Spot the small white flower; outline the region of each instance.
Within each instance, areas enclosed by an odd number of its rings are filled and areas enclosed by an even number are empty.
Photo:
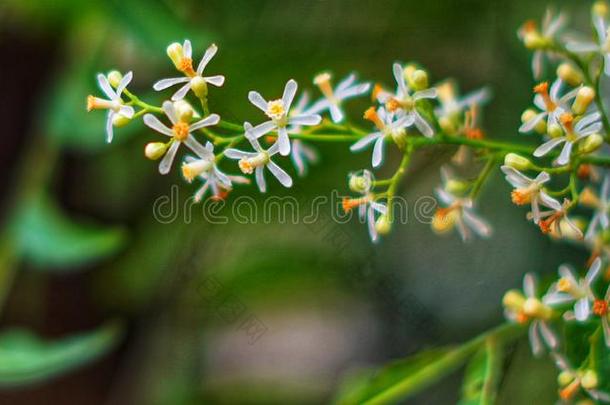
[[[608,28],[606,22],[602,17],[596,16],[593,22],[597,36],[597,43],[588,41],[580,42],[575,41],[566,43],[567,49],[573,52],[580,53],[599,53],[604,59],[604,70],[606,75],[610,75],[610,38],[608,34]]]
[[[106,124],[107,142],[110,143],[113,138],[113,120],[118,113],[127,118],[132,118],[135,112],[133,107],[124,104],[120,96],[133,78],[133,73],[130,71],[122,77],[115,91],[110,84],[107,77],[102,74],[98,74],[97,78],[100,88],[109,99],[103,99],[89,95],[87,101],[87,110],[90,111],[94,109],[108,109]]]
[[[177,69],[185,75],[185,77],[170,78],[160,80],[152,86],[156,91],[160,91],[181,83],[185,83],[181,88],[176,91],[172,98],[174,101],[182,99],[186,95],[189,90],[193,89],[195,93],[199,93],[199,89],[204,88],[207,83],[219,87],[224,84],[225,77],[221,75],[207,76],[203,76],[203,71],[207,65],[216,54],[218,49],[216,45],[212,44],[206,51],[196,70],[193,70],[192,59],[192,49],[190,40],[185,40],[182,47],[177,44],[172,44],[168,50],[173,61]],[[174,54],[170,52],[171,47],[177,45]],[[199,97],[202,94],[195,94]]]
[[[373,122],[379,131],[374,132],[360,139],[349,148],[352,152],[363,150],[370,144],[374,143],[372,158],[372,166],[377,167],[382,163],[384,152],[384,144],[387,139],[391,139],[400,145],[406,135],[405,127],[413,122],[413,116],[403,115],[397,118],[395,114],[389,113],[381,106],[377,111],[372,107],[365,112],[365,118]]]
[[[372,192],[373,182],[373,175],[369,170],[364,170],[360,173],[354,174],[351,176],[357,176],[359,180],[359,191],[362,196],[358,198],[344,198],[342,202],[342,208],[346,213],[357,207],[358,207],[358,214],[361,220],[366,220],[370,237],[372,242],[377,242],[379,236],[376,228],[376,224],[378,215],[387,215],[387,207],[385,204],[375,201],[375,197]]]
[[[472,92],[462,97],[458,97],[455,81],[448,80],[436,86],[438,98],[440,106],[435,108],[435,115],[440,119],[444,117],[451,119],[460,115],[474,106],[481,106],[489,101],[491,94],[488,88],[482,88]]]
[[[571,204],[570,200],[564,199],[563,203],[559,209],[554,209],[540,212],[538,225],[543,233],[558,237],[564,237],[578,239],[583,239],[583,235],[582,231],[568,216],[568,214]],[[533,214],[528,213],[528,219],[532,220],[534,219]]]
[[[566,23],[566,19],[563,13],[553,16],[553,12],[547,8],[542,24],[542,29],[539,33],[536,22],[530,20],[524,24],[518,32],[518,36],[522,39],[527,47],[534,50],[532,61],[532,69],[535,79],[539,79],[542,74],[544,60],[544,56],[549,53],[547,50],[549,46],[553,45],[556,36]]]
[[[586,137],[593,134],[599,133],[602,128],[602,123],[599,121],[601,117],[600,113],[594,112],[583,117],[573,126],[573,116],[569,113],[565,113],[560,116],[560,121],[564,131],[564,135],[553,138],[539,146],[532,154],[537,157],[544,156],[557,146],[563,143],[563,148],[559,156],[555,161],[556,164],[562,166],[567,165],[570,161],[572,150],[574,145]]]
[[[527,273],[524,277],[523,282],[523,291],[524,295],[519,291],[512,290],[505,294],[503,302],[505,309],[504,313],[506,318],[512,322],[523,324],[529,324],[529,340],[532,351],[535,356],[543,355],[545,346],[554,351],[559,347],[559,340],[549,324],[553,314],[552,308],[542,302],[538,297],[536,293],[537,289],[535,275],[531,273]]]
[[[172,138],[170,146],[166,154],[160,163],[159,170],[161,174],[166,174],[169,172],[174,159],[177,153],[179,146],[183,143],[194,152],[201,156],[207,153],[205,148],[193,137],[192,132],[204,127],[215,125],[220,121],[220,117],[216,114],[212,114],[201,120],[191,124],[180,120],[175,110],[173,103],[169,101],[164,101],[162,108],[172,124],[171,129],[166,126],[162,123],[153,114],[146,114],[143,119],[145,124],[151,128],[159,132]]]
[[[511,198],[514,204],[518,205],[531,204],[532,212],[534,223],[538,224],[540,220],[540,203],[550,208],[557,210],[561,210],[561,204],[556,200],[548,195],[544,190],[543,185],[549,181],[550,177],[548,173],[542,172],[534,179],[529,178],[514,168],[505,165],[500,168],[506,174],[506,180],[516,189],[511,192]]]
[[[340,107],[344,100],[365,94],[370,88],[370,83],[355,84],[356,77],[355,74],[351,74],[337,85],[334,91],[331,85],[331,75],[328,73],[322,73],[314,78],[314,84],[317,85],[324,96],[324,98],[315,103],[308,111],[318,113],[327,110],[330,112],[332,120],[336,123],[340,122],[344,119],[344,115]]]
[[[463,241],[468,241],[472,239],[473,233],[483,238],[487,238],[491,236],[492,232],[491,226],[474,211],[474,202],[469,198],[461,198],[454,195],[439,187],[435,191],[435,193],[444,207],[438,208],[433,219],[432,224],[433,229],[439,233],[444,233],[456,227]]]
[[[561,97],[560,93],[563,83],[562,79],[557,79],[552,84],[549,92],[548,82],[544,82],[539,84],[534,87],[534,94],[535,92],[534,103],[541,111],[530,119],[522,124],[519,129],[519,132],[526,133],[532,131],[545,117],[547,120],[547,128],[551,128],[559,125],[559,119],[562,114],[571,111],[568,102],[576,96],[578,89],[573,89]]]
[[[596,209],[589,224],[585,237],[587,239],[593,239],[599,229],[604,230],[608,229],[610,222],[608,215],[610,208],[610,175],[606,174],[603,181],[599,196],[597,196],[587,188],[582,192],[579,200],[581,204]]]
[[[307,125],[316,125],[320,123],[321,119],[321,115],[305,113],[294,116],[290,115],[290,108],[297,90],[298,85],[296,81],[291,79],[287,82],[281,99],[266,101],[257,91],[250,91],[248,95],[250,102],[263,111],[270,119],[270,120],[251,128],[248,133],[250,137],[258,138],[266,134],[271,131],[277,131],[278,135],[277,141],[279,149],[279,153],[284,156],[290,154],[290,142],[288,134],[288,127]]]
[[[416,108],[416,101],[424,99],[432,99],[437,97],[437,89],[431,88],[411,93],[411,91],[406,82],[402,66],[398,63],[393,63],[393,74],[397,84],[397,89],[395,95],[384,91],[377,92],[377,98],[379,102],[384,103],[389,112],[396,112],[399,117],[403,115],[409,118],[405,126],[410,126],[414,124],[421,133],[428,138],[434,136],[434,130],[430,125],[421,115]]]
[[[572,404],[580,389],[584,390],[586,394],[597,401],[606,403],[610,402],[610,394],[606,392],[597,389],[599,381],[597,374],[594,369],[574,369],[564,355],[554,352],[551,354],[557,366],[561,371],[561,379],[564,383],[559,392],[560,400],[559,404]]]
[[[573,315],[577,321],[584,321],[588,319],[591,313],[591,303],[595,298],[590,285],[594,283],[599,275],[601,267],[601,259],[597,258],[592,264],[584,278],[579,278],[569,266],[565,265],[561,265],[558,270],[560,277],[559,281],[552,284],[548,292],[543,298],[543,302],[548,305],[559,305],[574,302],[574,315],[566,314],[568,320]]]
[[[270,159],[279,152],[279,142],[274,143],[268,150],[263,149],[256,137],[248,135],[252,133],[252,126],[248,123],[244,123],[244,129],[248,140],[256,152],[250,152],[233,149],[227,149],[224,154],[231,159],[239,159],[239,166],[241,171],[245,174],[250,174],[254,172],[257,184],[261,192],[266,192],[266,182],[264,176],[264,168],[266,167],[277,179],[283,186],[288,188],[292,186],[292,178],[281,168]]]

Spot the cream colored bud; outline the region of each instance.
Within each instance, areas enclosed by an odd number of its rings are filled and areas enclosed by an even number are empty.
[[[592,9],[592,13],[596,16],[604,18],[608,15],[608,3],[605,1],[597,1],[593,4]]]
[[[527,298],[523,305],[523,312],[528,316],[532,318],[544,319],[547,320],[551,318],[552,314],[552,309],[546,305],[542,303],[539,299],[535,298]]]
[[[505,156],[504,163],[505,165],[513,168],[519,170],[527,170],[531,168],[532,164],[530,160],[524,157],[514,153],[509,153]]]
[[[462,181],[453,179],[448,179],[450,180],[447,180],[444,187],[447,192],[457,195],[462,194],[470,187],[470,183]]]
[[[534,118],[537,114],[533,109],[527,109],[522,113],[521,118],[522,123],[528,122],[529,121]],[[534,127],[534,131],[538,133],[542,134],[546,133],[547,128],[546,127],[546,120],[542,120]]]
[[[164,143],[160,142],[153,142],[147,144],[145,148],[145,155],[148,159],[153,160],[158,160],[166,153],[168,145]]]
[[[200,76],[196,76],[191,79],[191,88],[196,96],[199,98],[206,98],[208,93],[208,88],[207,84],[204,79]]]
[[[553,124],[547,128],[547,132],[550,137],[552,138],[556,138],[562,136],[564,134],[563,130],[559,124]]]
[[[115,114],[112,118],[112,123],[114,127],[122,127],[126,125],[131,122],[131,119],[121,114]]]
[[[183,100],[179,100],[174,103],[174,109],[178,118],[181,122],[186,122],[186,123],[190,122],[194,115],[194,111],[191,105],[187,101]]]
[[[525,298],[523,294],[519,291],[514,289],[506,292],[504,295],[502,302],[505,307],[514,311],[520,311],[525,303]]]
[[[582,75],[580,71],[575,68],[572,64],[568,63],[561,63],[558,67],[556,73],[558,77],[568,84],[574,87],[579,86],[584,80]]]
[[[119,84],[123,77],[123,76],[119,71],[115,70],[114,70],[110,72],[109,72],[107,76],[109,82],[112,87],[117,88]]]
[[[358,193],[367,193],[371,186],[371,179],[362,175],[358,174],[351,174],[349,180],[349,187],[351,191]]]
[[[579,203],[586,207],[591,208],[595,208],[599,206],[600,202],[600,201],[597,195],[592,191],[590,187],[585,187],[581,192],[579,198]]]
[[[423,70],[419,69],[413,72],[411,76],[412,87],[417,91],[423,90],[428,88],[429,85],[428,76],[427,72]]]
[[[177,69],[180,70],[181,68],[181,64],[184,56],[182,44],[176,42],[171,44],[170,44],[167,49],[167,54],[174,64]]]
[[[386,214],[380,216],[377,220],[375,224],[375,229],[379,235],[387,235],[391,230],[391,222]]]
[[[579,89],[576,95],[575,100],[572,106],[572,110],[575,114],[580,115],[584,114],[591,103],[595,97],[595,91],[590,87],[586,86]]]
[[[455,135],[457,132],[457,128],[454,121],[450,118],[446,116],[442,116],[444,117],[439,118],[439,125],[443,132],[449,135]]]
[[[604,138],[599,134],[596,133],[588,136],[584,141],[580,143],[579,147],[579,151],[584,154],[588,154],[593,152],[599,149],[604,142]]]
[[[543,48],[548,45],[548,41],[543,38],[538,31],[534,30],[526,33],[523,37],[524,44],[527,49],[534,50]]]
[[[568,385],[574,380],[575,376],[572,372],[568,371],[563,371],[561,372],[560,372],[557,378],[557,382],[560,387],[564,387]]]
[[[590,369],[584,372],[581,378],[581,385],[585,390],[589,390],[597,388],[599,382],[598,377],[596,372]]]

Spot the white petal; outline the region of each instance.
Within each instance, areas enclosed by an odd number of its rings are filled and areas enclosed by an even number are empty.
[[[162,108],[165,113],[170,120],[172,124],[176,124],[178,120],[177,114],[176,114],[173,103],[170,101],[166,101],[162,103]]]
[[[333,122],[338,123],[342,121],[344,117],[344,116],[341,110],[338,105],[334,104],[330,104],[330,112]]]
[[[178,78],[173,78],[163,79],[158,81],[153,85],[153,89],[157,91],[160,91],[166,89],[179,83],[184,83],[189,81],[191,80],[187,77],[176,77]]]
[[[264,170],[262,166],[260,166],[255,169],[255,174],[256,182],[258,186],[261,193],[265,193],[266,191],[266,183],[264,175]]]
[[[372,165],[373,167],[377,167],[382,163],[383,157],[384,146],[385,142],[384,137],[379,137],[376,141],[374,145],[372,157]]]
[[[170,170],[174,159],[175,159],[176,154],[180,145],[180,142],[173,142],[166,154],[160,163],[159,168],[159,172],[163,175],[167,174]]]
[[[553,83],[550,88],[549,95],[550,96],[552,100],[557,100],[558,98],[559,93],[563,84],[563,83],[562,79],[558,78]]]
[[[415,124],[418,129],[424,136],[428,137],[432,137],[434,134],[434,132],[432,128],[421,116],[418,112],[415,112],[414,115],[415,120]]]
[[[353,72],[352,74],[350,74],[338,84],[335,93],[339,93],[348,88],[355,82],[356,76]]]
[[[259,138],[262,136],[266,135],[268,133],[272,130],[276,128],[276,124],[272,121],[266,121],[261,124],[257,125],[258,126],[252,128],[247,131],[249,135],[250,136],[254,138]]]
[[[375,225],[375,217],[373,209],[370,206],[367,211],[367,222],[370,238],[371,238],[372,242],[376,242],[378,238],[378,236]]]
[[[165,135],[172,137],[174,135],[173,134],[172,130],[167,127],[159,121],[157,117],[152,114],[145,114],[143,118],[144,123],[149,127]]]
[[[284,107],[288,112],[295,96],[298,86],[296,81],[292,79],[287,82],[284,91],[282,98],[282,101],[284,105]]]
[[[393,66],[393,74],[398,86],[399,92],[400,90],[401,95],[403,95],[407,94],[407,87],[405,83],[405,80],[402,66],[398,63],[394,63]]]
[[[370,88],[370,83],[363,83],[363,84],[342,90],[338,90],[336,94],[339,99],[343,100],[364,94],[368,92]]]
[[[290,142],[286,128],[287,127],[282,127],[278,128],[278,137],[277,141],[279,149],[279,153],[283,156],[286,156],[290,154]]]
[[[98,74],[97,77],[98,83],[101,89],[110,100],[114,100],[118,98],[118,97],[114,90],[108,81],[107,77],[103,74]]]
[[[520,126],[518,131],[522,133],[526,133],[529,132],[535,128],[538,124],[540,122],[547,116],[547,112],[543,112],[538,114],[534,117],[528,121],[527,121]]]
[[[188,39],[184,41],[183,48],[183,53],[184,57],[192,59],[192,46],[190,40],[188,40]]]
[[[556,349],[558,346],[559,342],[557,338],[554,333],[547,324],[547,323],[543,321],[539,321],[538,323],[541,334],[542,337],[547,344],[551,349]]]
[[[574,308],[574,309],[576,320],[581,321],[581,322],[587,320],[590,314],[590,310],[589,299],[587,298],[581,298],[575,303]]]
[[[546,193],[541,191],[539,194],[540,201],[546,206],[552,209],[557,211],[561,210],[561,204],[555,199],[551,197],[547,194]]]
[[[202,145],[191,135],[189,135],[186,139],[184,143],[188,147],[193,151],[199,156],[203,158],[210,158],[209,153],[209,151]]]
[[[135,112],[134,108],[132,106],[122,105],[120,108],[119,113],[127,118],[131,118],[130,119],[134,116]]]
[[[541,145],[534,151],[533,155],[536,157],[541,157],[545,155],[551,150],[563,142],[565,142],[565,138],[561,137],[559,138],[554,138],[546,142]]]
[[[320,123],[322,119],[320,115],[316,114],[310,114],[306,115],[299,115],[289,119],[289,124],[296,125],[316,125]]]
[[[191,84],[190,81],[185,84],[179,89],[177,90],[171,98],[174,101],[182,100],[191,88]]]
[[[529,327],[529,340],[532,351],[535,356],[540,356],[543,352],[543,348],[540,339],[537,326],[537,322],[532,322]]]
[[[258,92],[254,91],[249,91],[248,96],[249,101],[264,112],[266,112],[267,108],[267,102]]]
[[[224,155],[231,159],[235,159],[248,158],[253,157],[257,155],[257,153],[243,151],[231,148],[232,149],[229,149],[225,150]]]
[[[209,62],[215,55],[216,54],[218,49],[216,45],[214,44],[213,44],[208,47],[203,56],[196,70],[197,74],[201,75],[205,68]]]
[[[111,143],[113,139],[113,123],[114,111],[110,110],[109,110],[107,115],[106,126],[106,139],[107,143]]]
[[[190,125],[190,130],[193,131],[197,130],[201,128],[216,125],[220,120],[220,116],[217,114],[211,114],[205,118]]]
[[[601,260],[598,256],[592,264],[589,269],[585,277],[585,282],[586,280],[587,285],[591,285],[599,275],[601,267]]]
[[[435,98],[437,97],[437,89],[435,88],[430,88],[428,89],[416,92],[413,96],[414,100],[426,99]]]
[[[292,186],[292,178],[281,168],[278,165],[271,161],[267,164],[267,166],[270,171],[278,180],[282,185],[288,188]]]
[[[561,166],[566,165],[569,163],[572,150],[573,144],[572,142],[566,141],[559,156],[556,160],[556,163]]]
[[[373,142],[380,137],[383,135],[379,132],[374,132],[362,138],[352,145],[350,146],[350,150],[354,152],[354,151],[358,151],[363,149],[371,143]]]
[[[532,273],[528,273],[524,275],[523,284],[523,288],[525,295],[529,298],[535,297],[536,295],[536,282],[535,277]]]
[[[116,91],[116,92],[119,97],[131,81],[133,77],[133,73],[134,72],[130,71],[128,73],[123,76],[118,85]]]
[[[566,44],[566,48],[572,52],[581,53],[595,52],[599,51],[599,45],[592,42],[570,42]]]
[[[218,87],[222,86],[224,84],[225,78],[223,75],[216,75],[214,76],[204,77],[204,79],[206,82]]]
[[[465,209],[463,211],[463,218],[467,225],[477,234],[482,237],[489,237],[492,233],[492,229],[490,225],[485,221],[481,218],[477,216],[469,210]]]

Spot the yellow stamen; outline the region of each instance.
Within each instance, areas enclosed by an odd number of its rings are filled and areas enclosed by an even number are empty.
[[[549,86],[548,82],[542,82],[534,87],[534,93],[536,93],[540,95],[541,96],[546,107],[548,112],[550,112],[554,111],[557,107],[557,106],[551,99],[548,90],[549,90]]]
[[[368,120],[374,123],[376,127],[380,130],[383,130],[385,127],[385,125],[380,118],[376,111],[375,107],[370,107],[365,111],[364,116],[363,114],[364,119]]]
[[[322,93],[327,99],[332,100],[334,99],[334,95],[333,90],[331,84],[331,75],[328,73],[323,73],[318,75],[314,79],[314,84],[317,85]]]
[[[365,197],[354,199],[346,197],[342,199],[342,207],[344,212],[346,213],[350,212],[353,209],[368,202],[368,198]]]
[[[194,71],[191,58],[181,57],[180,62],[178,69],[180,71],[187,75],[187,76],[192,77],[196,75],[196,72]]]
[[[592,309],[594,314],[601,317],[607,315],[609,311],[608,310],[608,302],[604,300],[596,299],[598,300],[595,300],[593,305],[593,309]]]
[[[516,189],[511,192],[511,198],[512,202],[516,205],[525,205],[530,203],[532,194],[530,190],[524,189]]]
[[[89,112],[95,109],[110,109],[114,108],[114,104],[112,101],[103,99],[89,95],[87,98],[87,111]]]
[[[186,140],[189,134],[189,126],[187,123],[180,121],[173,126],[172,129],[174,136],[174,138],[178,141],[182,141]]]
[[[278,100],[269,101],[268,104],[266,114],[269,117],[273,119],[278,120],[284,117],[286,112],[285,107],[282,100],[278,98]]]

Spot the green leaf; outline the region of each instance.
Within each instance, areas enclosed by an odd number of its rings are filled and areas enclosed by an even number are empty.
[[[462,387],[462,397],[458,405],[489,405],[495,403],[495,399],[497,395],[497,383],[499,376],[502,357],[502,351],[495,341],[489,340],[471,359],[466,369]]]
[[[68,372],[93,361],[111,350],[121,338],[123,327],[119,324],[114,322],[105,325],[94,331],[71,336],[57,340],[51,341],[44,340],[28,331],[21,329],[14,329],[3,332],[0,336],[0,386],[9,386],[24,385],[48,380]]]
[[[28,260],[36,265],[54,268],[68,269],[112,255],[123,246],[126,239],[126,233],[123,228],[104,228],[96,225],[74,222],[64,216],[54,202],[44,195],[39,195],[29,199],[16,215],[13,224],[13,236],[16,242],[16,249]]]
[[[400,383],[404,383],[413,378],[419,378],[420,374],[426,368],[445,358],[448,354],[452,352],[451,348],[445,347],[428,350],[418,353],[405,359],[392,362],[376,372],[362,372],[354,376],[349,377],[343,385],[335,399],[335,403],[342,405],[361,404],[372,399],[382,392],[391,389]],[[408,394],[413,394],[417,392],[419,388],[415,388]]]

